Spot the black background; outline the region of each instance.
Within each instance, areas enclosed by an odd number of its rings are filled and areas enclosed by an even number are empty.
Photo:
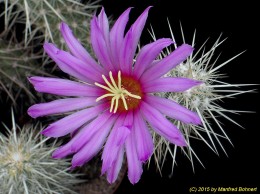
[[[182,42],[179,24],[181,21],[187,41],[191,43],[192,35],[195,28],[197,31],[197,44],[200,45],[209,37],[209,45],[215,41],[222,32],[223,38],[228,37],[227,41],[217,50],[221,55],[220,62],[228,59],[242,51],[246,50],[246,52],[226,66],[221,69],[221,73],[226,73],[229,77],[225,79],[226,82],[233,83],[255,83],[259,84],[259,78],[260,54],[259,50],[260,38],[259,40],[260,32],[258,28],[260,23],[258,6],[248,1],[227,1],[223,2],[219,1],[207,1],[203,2],[193,1],[175,1],[153,0],[104,0],[100,3],[105,7],[106,13],[116,19],[127,7],[134,7],[130,16],[130,22],[135,20],[149,4],[153,6],[149,13],[149,17],[141,38],[141,44],[147,43],[151,40],[149,37],[148,30],[151,24],[158,38],[163,37],[170,37],[167,21],[168,18],[175,33],[177,41]],[[203,143],[197,142],[194,148],[204,164],[205,169],[195,160],[195,173],[193,173],[191,166],[187,158],[183,155],[179,153],[177,157],[178,166],[175,167],[173,176],[169,178],[171,163],[171,159],[167,160],[162,176],[157,172],[153,163],[148,170],[144,165],[144,172],[141,179],[136,185],[132,185],[126,176],[116,192],[116,194],[149,193],[147,192],[172,194],[175,193],[189,193],[189,188],[194,186],[197,187],[258,187],[260,190],[259,161],[259,116],[259,86],[252,86],[247,89],[258,89],[257,93],[251,93],[239,95],[234,99],[226,100],[223,106],[227,108],[238,110],[250,110],[257,113],[243,113],[240,115],[231,115],[231,118],[240,123],[245,129],[239,127],[226,120],[224,123],[224,128],[234,144],[234,147],[223,141],[228,157],[220,150],[219,157],[209,150]]]

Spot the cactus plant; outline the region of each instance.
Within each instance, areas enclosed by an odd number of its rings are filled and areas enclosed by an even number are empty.
[[[25,26],[25,36],[24,38],[26,43],[29,43],[34,37],[39,32],[43,34],[45,41],[50,41],[62,47],[64,42],[61,38],[59,34],[59,26],[62,20],[70,25],[74,28],[74,32],[84,46],[89,46],[88,37],[89,39],[89,28],[87,27],[94,11],[96,10],[98,1],[91,2],[89,1],[84,4],[77,0],[65,0],[61,1],[53,0],[5,0],[5,29],[11,28],[14,18],[17,18],[15,23],[23,23]]]
[[[245,90],[240,88],[246,86],[251,86],[254,84],[232,84],[226,83],[223,79],[223,74],[218,70],[242,54],[242,52],[220,64],[218,62],[219,56],[215,56],[216,49],[227,39],[221,39],[221,34],[209,50],[205,48],[206,41],[201,47],[196,47],[196,52],[185,61],[167,74],[166,77],[185,77],[201,81],[204,83],[184,92],[174,93],[173,92],[161,93],[162,96],[171,99],[197,113],[202,121],[202,125],[198,126],[190,124],[185,124],[178,121],[171,121],[177,125],[186,137],[188,145],[186,148],[178,148],[177,146],[171,147],[168,142],[154,134],[154,140],[157,146],[154,152],[154,157],[159,170],[163,166],[167,153],[169,153],[173,159],[172,168],[173,169],[176,162],[177,149],[181,149],[183,152],[189,159],[194,171],[194,162],[193,158],[196,158],[203,167],[203,163],[193,149],[192,143],[192,139],[202,140],[210,149],[218,155],[218,145],[227,156],[227,153],[221,141],[226,140],[232,145],[232,143],[219,119],[221,117],[230,121],[237,126],[242,127],[228,115],[233,113],[250,112],[250,111],[229,110],[223,107],[219,102],[228,98],[245,93],[252,92],[255,90],[253,89]],[[176,46],[177,48],[177,44],[170,25],[169,23],[169,29]],[[195,47],[195,36],[196,32],[195,30],[192,42],[192,46]],[[181,28],[183,42],[185,40],[182,25]],[[152,29],[151,34],[154,40],[156,39],[155,34]],[[168,55],[171,50],[167,50],[161,55]]]
[[[82,182],[82,180],[78,178],[79,174],[71,173],[69,169],[70,164],[67,159],[57,160],[51,158],[51,154],[55,148],[56,142],[46,143],[49,139],[44,139],[36,130],[43,128],[39,125],[31,126],[25,126],[21,129],[16,125],[12,114],[12,121],[13,125],[11,130],[5,126],[7,134],[5,135],[1,133],[0,136],[0,182],[1,193],[23,193],[27,194],[32,193],[60,193],[76,193],[71,189],[74,184]]]
[[[22,105],[28,104],[33,102],[34,98],[34,93],[33,95],[28,86],[27,76],[37,73],[39,73],[43,75],[48,73],[45,73],[43,65],[37,62],[37,59],[42,57],[33,53],[33,47],[29,46],[25,47],[23,43],[18,43],[14,44],[11,40],[7,41],[0,38],[0,93],[6,93],[8,97],[12,100],[13,105],[15,105],[18,99],[27,99],[22,101]]]

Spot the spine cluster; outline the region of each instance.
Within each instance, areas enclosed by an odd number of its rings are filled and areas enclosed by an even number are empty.
[[[221,70],[222,67],[228,64],[242,54],[242,52],[221,63],[218,62],[219,56],[216,50],[226,41],[220,35],[215,42],[206,50],[207,41],[200,47],[196,46],[195,52],[182,63],[167,74],[166,77],[183,77],[197,80],[203,83],[186,91],[177,93],[170,92],[157,94],[163,97],[173,100],[198,114],[202,122],[202,125],[197,125],[187,124],[174,120],[172,121],[183,133],[186,139],[188,146],[184,148],[169,145],[169,142],[155,134],[154,135],[154,140],[156,143],[156,148],[154,152],[154,158],[159,169],[164,165],[167,153],[173,158],[172,170],[176,163],[177,150],[181,149],[185,156],[188,157],[194,171],[194,158],[203,166],[203,164],[193,148],[194,140],[199,140],[205,143],[215,154],[219,155],[219,148],[227,155],[227,153],[222,142],[227,141],[232,145],[233,145],[222,122],[223,118],[240,127],[243,127],[235,121],[229,115],[248,111],[230,110],[224,107],[222,102],[226,99],[245,93],[253,92],[255,90],[245,89],[246,86],[251,86],[254,84],[232,84],[225,82],[225,77]],[[172,35],[172,38],[175,43],[175,49],[178,45],[173,34],[170,24],[169,25],[169,29]],[[196,32],[194,33],[191,45],[194,47],[196,42],[195,38]],[[182,27],[181,26],[182,38],[184,41],[185,39]],[[172,51],[168,50],[161,55],[167,55]],[[154,40],[156,38],[153,30],[151,34]]]
[[[39,124],[34,126],[30,125],[19,128],[15,123],[13,115],[12,120],[13,124],[12,129],[6,128],[6,134],[0,133],[0,183],[1,193],[23,193],[27,194],[32,193],[46,193],[50,194],[59,193],[76,193],[71,189],[74,184],[82,182],[82,180],[78,179],[79,174],[71,173],[69,169],[71,163],[66,159],[58,160],[51,158],[51,154],[56,148],[56,142],[52,142],[48,139],[44,139],[37,131],[39,131],[43,128]]]

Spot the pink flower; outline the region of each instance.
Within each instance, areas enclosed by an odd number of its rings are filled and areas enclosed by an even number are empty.
[[[163,49],[173,43],[171,39],[162,38],[143,47],[138,54],[134,63],[133,61],[140,36],[145,24],[150,6],[138,18],[124,36],[124,31],[129,18],[130,7],[121,15],[110,31],[107,17],[103,8],[100,14],[91,20],[91,42],[98,61],[94,60],[73,35],[72,31],[65,23],[61,23],[61,32],[71,53],[59,49],[49,42],[44,45],[45,51],[57,64],[61,70],[80,80],[79,82],[56,78],[34,77],[28,78],[37,91],[47,93],[70,97],[46,103],[36,104],[29,108],[28,113],[32,118],[79,110],[49,125],[42,133],[49,137],[60,137],[69,134],[73,134],[72,139],[66,144],[57,149],[53,154],[53,158],[62,158],[73,153],[72,167],[80,166],[92,159],[104,146],[102,157],[102,174],[107,173],[107,180],[111,183],[115,181],[121,168],[124,152],[126,152],[128,167],[128,176],[132,184],[139,182],[142,172],[142,164],[153,154],[153,141],[147,123],[159,134],[170,142],[179,146],[186,146],[186,141],[182,134],[165,116],[179,120],[186,123],[200,124],[200,120],[196,113],[192,112],[171,100],[152,95],[156,92],[181,92],[201,83],[194,80],[183,78],[161,77],[166,73],[186,59],[194,49],[190,45],[183,44],[162,60],[155,60]]]

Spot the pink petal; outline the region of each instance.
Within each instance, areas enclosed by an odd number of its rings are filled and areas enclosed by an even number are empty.
[[[109,113],[107,110],[101,114],[95,119],[89,123],[89,124],[84,127],[76,134],[74,138],[76,139],[75,143],[71,146],[73,150],[78,151],[87,143],[90,141],[94,134],[96,134],[99,129],[104,128],[106,124],[112,115],[113,114]],[[112,128],[112,125],[111,126]]]
[[[127,137],[129,135],[131,130],[128,128],[124,126],[121,127],[120,126],[117,130],[116,128],[117,133],[115,137],[113,137],[114,141],[113,140],[114,145],[119,146],[123,145],[124,144]]]
[[[103,93],[102,92],[99,88],[90,86],[90,85],[85,84],[72,81],[63,79],[55,78],[42,77],[38,77],[34,76],[36,77],[30,77],[29,79],[30,83],[32,83],[36,91],[40,92],[53,94],[65,96],[93,96],[97,97],[101,95]]]
[[[72,167],[81,166],[85,163],[86,163],[94,157],[101,149],[112,126],[114,122],[116,117],[114,116],[107,120],[106,125],[97,131],[97,133],[91,138],[89,142],[88,142],[73,156],[72,163]]]
[[[133,125],[133,112],[132,111],[128,111],[125,118],[123,125],[124,126],[131,130],[131,129]]]
[[[80,80],[87,82],[93,82],[93,81],[87,78],[82,72],[78,70],[78,67],[76,67],[67,63],[64,63],[61,59],[60,61],[60,57],[58,57],[61,51],[52,44],[50,43],[45,43],[44,45],[44,49],[49,56],[50,57],[52,58],[62,71]]]
[[[101,75],[102,75],[102,68],[101,70],[96,68],[94,68],[81,60],[73,56],[69,53],[62,50],[58,50],[53,44],[49,43],[45,43],[44,48],[48,55],[55,61],[62,71],[71,75],[79,79],[90,83],[94,83],[96,81],[98,82],[102,80]],[[97,66],[96,64],[95,67]],[[97,76],[98,75],[99,75],[101,76]]]
[[[137,57],[133,72],[133,74],[137,80],[142,75],[146,68],[150,66],[150,65],[160,53],[162,50],[164,48],[168,46],[174,42],[170,39],[166,38],[162,38],[152,43],[148,44],[141,49]]]
[[[143,86],[144,92],[148,93],[159,92],[182,92],[189,89],[202,83],[202,82],[199,81],[186,78],[174,78],[169,77],[165,78],[161,78],[147,82],[144,82],[142,86]]]
[[[140,161],[144,162],[148,159],[149,159],[153,152],[153,140],[148,128],[142,117],[142,116],[139,111],[136,111],[134,117],[134,130],[136,146],[138,158]]]
[[[69,155],[74,153],[71,148],[72,143],[74,142],[73,139],[71,140],[66,144],[58,148],[52,153],[52,157],[56,159],[64,158],[65,157]]]
[[[76,152],[73,148],[72,150],[72,145],[79,140],[75,137],[77,136],[74,136],[68,143],[60,147],[53,152],[52,157],[55,158],[62,158],[66,156]],[[113,117],[112,119],[108,121],[108,125],[109,124],[113,123],[114,121]],[[109,125],[106,126],[109,127]],[[111,120],[111,123],[110,122]]]
[[[105,12],[104,7],[102,7],[101,11],[97,18],[99,28],[102,33],[103,36],[108,46],[109,42],[109,24],[107,16]]]
[[[119,146],[117,141],[116,143],[115,140],[118,134],[116,133],[120,132],[118,129],[123,126],[124,121],[125,119],[125,115],[123,114],[121,114],[116,121],[109,135],[103,151],[102,156],[102,161],[103,161],[101,173],[104,174],[111,166],[116,159],[118,151],[120,147],[120,144]]]
[[[115,136],[111,137],[113,144],[117,146],[120,146],[124,144],[125,140],[130,133],[131,129],[132,129],[133,121],[133,112],[131,111],[129,111],[126,115],[123,123],[122,126],[121,126],[116,129],[113,130],[117,132],[115,132]]]
[[[73,55],[86,63],[86,67],[90,68],[90,67],[95,69],[97,71],[102,72],[102,69],[95,61],[85,49],[75,37],[72,32],[72,31],[66,23],[62,22],[60,27],[61,33],[68,47]]]
[[[112,165],[107,171],[107,179],[110,184],[114,183],[115,182],[117,178],[119,173],[122,166],[124,153],[124,148],[122,145],[118,151],[117,155],[116,159],[117,158]]]
[[[175,49],[170,55],[169,55],[153,66],[146,70],[140,78],[142,82],[148,82],[148,81],[156,79],[164,75],[176,66],[180,64],[182,62],[192,53],[193,49],[190,45],[184,44]]]
[[[71,98],[55,100],[51,102],[45,103],[36,104],[32,106],[28,109],[28,113],[31,117],[36,118],[42,116],[54,114],[62,113],[71,111],[83,108],[90,106],[96,105],[97,104],[96,99],[95,97],[82,97],[80,98]]]
[[[103,104],[94,107],[82,110],[70,115],[63,118],[51,124],[41,133],[45,135],[45,136],[54,137],[60,137],[68,134],[74,131],[80,127],[84,124],[96,117],[104,108],[104,106]]]
[[[146,102],[148,103],[164,114],[168,116],[181,121],[185,123],[200,124],[201,124],[201,122],[200,118],[197,114],[197,113],[191,111],[175,102],[167,99],[154,96],[147,95],[146,98]]]
[[[172,143],[177,145],[180,146],[186,146],[186,143],[184,138],[181,132],[156,109],[152,107],[157,105],[155,104],[152,106],[144,102],[142,102],[141,107],[140,109],[143,115],[146,120],[158,134],[162,136]]]
[[[129,74],[131,73],[132,69],[133,60],[136,50],[141,34],[146,22],[148,16],[148,12],[151,7],[147,7],[144,12],[139,16],[135,22],[127,32],[123,42],[120,54],[119,62],[122,73],[130,75]]]
[[[78,74],[82,74],[85,78],[85,80],[92,80],[88,83],[94,83],[95,81],[99,82],[102,80],[101,75],[102,70],[98,71],[93,68],[93,67],[86,65],[86,63],[85,63],[79,59],[73,56],[67,52],[60,50],[57,54],[56,56],[58,60],[59,60],[68,67],[70,67],[76,72],[78,72]],[[70,72],[66,72],[69,74],[70,74]]]
[[[115,68],[111,60],[110,52],[110,48],[106,41],[104,36],[105,36],[100,28],[98,19],[96,18],[98,17],[94,17],[91,21],[91,41],[94,52],[100,62],[107,71],[115,71]]]
[[[137,150],[134,133],[131,133],[128,137],[125,144],[126,153],[128,166],[128,177],[131,183],[134,184],[138,182],[139,181],[143,171],[142,168],[142,164],[140,160],[139,161],[136,149]]]
[[[113,61],[115,64],[119,64],[119,59],[118,54],[122,48],[122,45],[124,37],[125,28],[129,18],[129,15],[131,8],[128,8],[127,10],[123,12],[119,18],[118,18],[113,27],[111,30],[110,35],[110,39],[111,53],[113,57]],[[119,68],[118,65],[117,68]]]

